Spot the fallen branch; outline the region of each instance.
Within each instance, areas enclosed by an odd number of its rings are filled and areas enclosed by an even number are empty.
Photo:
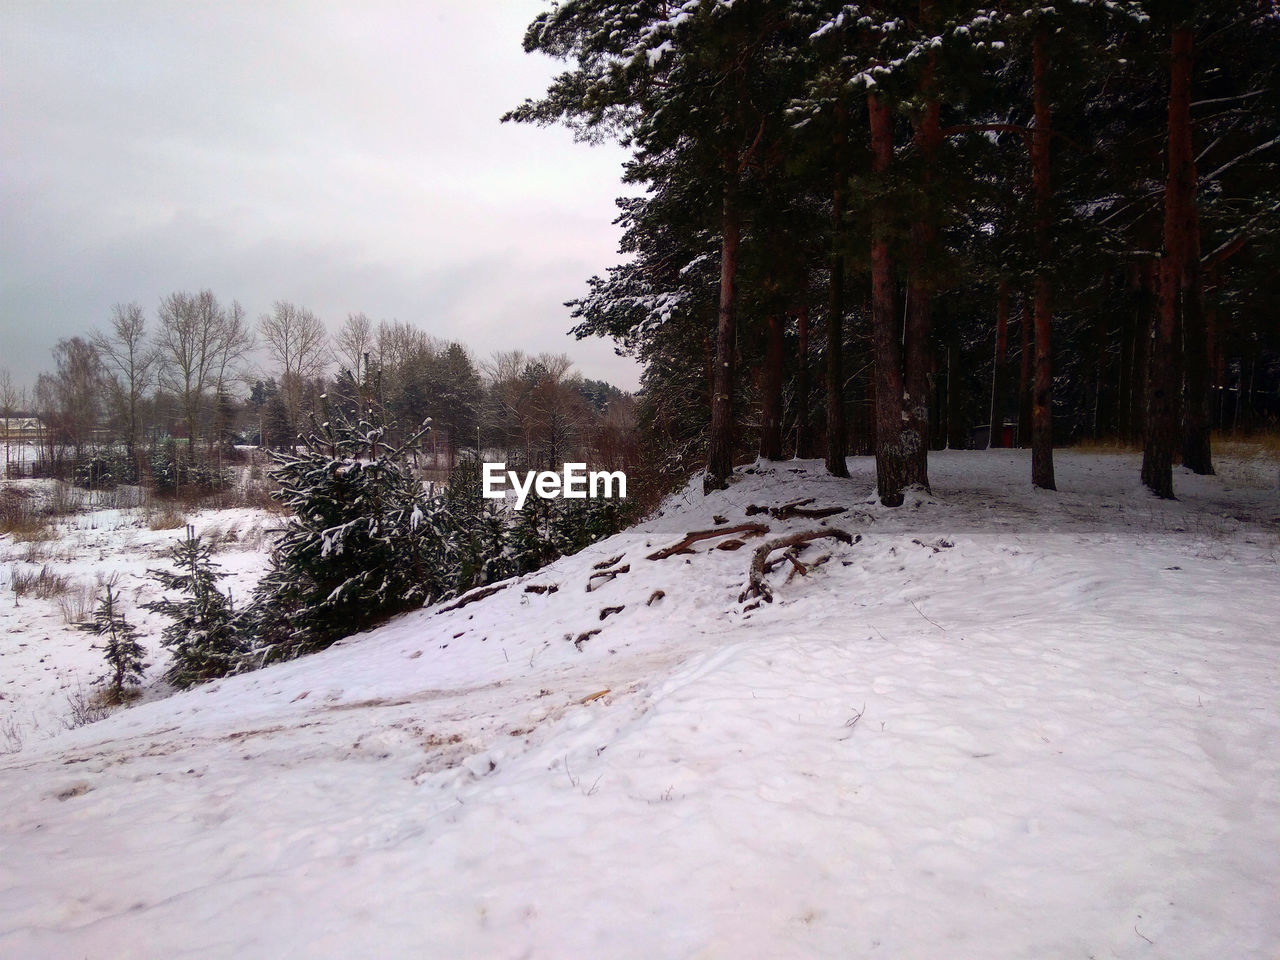
[[[582,644],[601,632],[598,628],[580,633],[577,638],[573,640],[575,646],[580,652],[582,648]]]
[[[849,545],[861,541],[861,536],[854,537],[845,531],[833,528],[802,532],[768,541],[755,550],[750,568],[748,586],[739,597],[739,603],[757,597],[767,602],[772,602],[773,592],[766,580],[766,567],[770,554],[777,550],[791,548],[786,558],[799,571],[803,566],[795,555],[797,549],[817,539],[832,538]]]
[[[954,543],[943,538],[931,543],[927,543],[917,538],[912,540],[913,544],[930,549],[936,554],[943,549],[948,549],[954,547]]]
[[[800,552],[807,548],[807,544],[802,544],[785,551],[782,555],[775,557],[766,562],[763,572],[766,576],[769,575],[777,568],[788,562],[794,563]]]
[[[602,570],[613,566],[621,561],[624,555],[619,555],[609,559],[601,561],[593,565],[593,570]]]
[[[767,507],[753,504],[748,506],[745,510],[745,515],[751,516],[763,513],[767,513],[771,515],[775,515],[775,511],[784,511],[805,506],[813,502],[814,498],[810,497],[785,504],[780,507]]]
[[[543,595],[555,594],[558,590],[558,584],[530,584],[525,587],[525,592]]]
[[[620,575],[630,571],[630,565],[628,564],[610,570],[604,570],[597,572],[591,574],[588,580],[586,591],[591,592],[599,586],[610,581]],[[601,584],[594,583],[598,578],[601,579]]]
[[[815,498],[807,498],[774,507],[767,507],[756,505],[749,505],[744,512],[748,516],[766,513],[775,520],[785,520],[795,517],[799,517],[811,519],[820,519],[840,513],[845,512],[846,508],[838,506],[820,507],[807,507]]]
[[[443,613],[459,609],[469,604],[486,598],[510,586],[510,581],[495,585],[482,588],[465,595],[451,604],[438,608],[437,613]]]
[[[619,605],[617,606],[609,606],[604,608],[600,611],[599,618],[602,621],[606,619],[610,615],[621,612],[625,609],[625,605]]]
[[[761,523],[745,523],[737,526],[690,532],[678,543],[669,547],[661,549],[647,556],[649,560],[662,560],[678,554],[695,552],[689,548],[695,543],[704,540],[728,536],[732,534],[741,534],[745,536],[760,536],[770,531],[769,527]]]
[[[651,606],[656,602],[664,598],[666,594],[662,589],[655,589],[647,601],[646,606]]]
[[[820,519],[844,512],[846,508],[837,506],[829,506],[831,507],[812,508],[796,507],[789,510],[778,508],[777,512],[770,511],[770,515],[778,519],[787,519],[791,517],[800,517],[810,519]]]

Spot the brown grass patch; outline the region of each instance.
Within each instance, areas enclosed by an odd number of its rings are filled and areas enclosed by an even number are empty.
[[[38,572],[14,569],[11,574],[10,585],[16,596],[23,597],[29,596],[45,600],[63,596],[71,590],[71,578],[57,574],[46,563]]]

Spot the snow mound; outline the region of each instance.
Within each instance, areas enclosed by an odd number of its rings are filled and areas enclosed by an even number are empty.
[[[933,458],[933,490],[892,511],[877,504],[867,461],[852,460],[853,480],[835,480],[814,461],[752,466],[708,498],[690,487],[645,524],[487,593],[404,617],[317,655],[136,707],[0,762],[0,957],[463,957],[1272,957],[1280,946],[1273,896],[1280,885],[1280,718],[1277,714],[1280,502],[1274,490],[1229,490],[1216,478],[1179,477],[1183,501],[1160,503],[1140,491],[1133,457],[1059,456],[1060,495],[1029,490],[1025,453],[993,451]],[[818,538],[765,574],[774,601],[744,596],[755,548],[791,534],[834,530],[855,542]]]

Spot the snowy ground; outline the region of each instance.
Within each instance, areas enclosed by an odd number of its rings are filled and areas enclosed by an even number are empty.
[[[141,629],[151,665],[147,677],[156,679],[168,664],[168,654],[157,642],[164,619],[139,606],[162,595],[147,569],[168,567],[167,550],[184,536],[185,523],[191,523],[202,538],[216,546],[215,560],[227,575],[223,583],[236,598],[247,598],[266,564],[270,530],[281,525],[281,516],[250,508],[189,511],[161,506],[117,508],[115,501],[129,502],[129,496],[86,494],[49,481],[23,481],[9,483],[6,488],[43,507],[58,496],[84,498],[83,510],[57,518],[39,540],[16,541],[11,536],[0,537],[0,755],[31,746],[61,732],[71,720],[75,703],[94,694],[94,683],[106,670],[96,637],[79,630],[74,623],[92,614],[94,599],[112,578],[128,620]],[[13,589],[16,578],[43,572],[64,582],[51,596],[20,595]],[[152,684],[145,700],[166,693]],[[106,500],[114,505],[105,508],[98,501]]]
[[[505,957],[1276,958],[1280,945],[1280,641],[1280,496],[1264,474],[1177,478],[1180,502],[1156,502],[1138,488],[1136,457],[1057,454],[1060,494],[1030,491],[1025,453],[993,451],[933,457],[934,494],[891,512],[873,502],[870,461],[851,459],[852,481],[831,480],[811,461],[746,473],[725,493],[675,497],[662,516],[455,611],[412,614],[313,657],[138,706],[0,760],[0,957]],[[791,580],[775,571],[776,602],[748,611],[740,600],[752,546],[646,560],[690,530],[743,523],[748,505],[772,506],[804,497],[850,509],[825,521],[769,519],[770,536],[829,524],[862,537],[851,547],[821,540],[800,557],[832,559]],[[630,570],[585,590],[603,562]]]

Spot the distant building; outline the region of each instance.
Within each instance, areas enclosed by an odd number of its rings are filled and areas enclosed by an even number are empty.
[[[36,442],[44,435],[45,429],[44,425],[38,417],[15,417],[13,418],[0,418],[0,441],[11,442]]]

